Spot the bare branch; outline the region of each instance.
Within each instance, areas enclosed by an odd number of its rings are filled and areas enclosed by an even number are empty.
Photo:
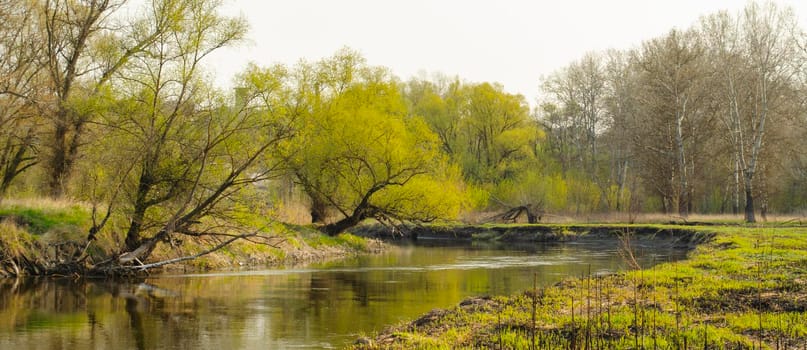
[[[259,235],[258,231],[256,231],[251,233],[233,236],[228,239],[209,249],[193,255],[185,256],[153,263],[137,265],[121,266],[117,266],[116,269],[126,270],[143,271],[166,265],[173,264],[198,258],[209,254],[219,250],[240,239],[248,239]]]

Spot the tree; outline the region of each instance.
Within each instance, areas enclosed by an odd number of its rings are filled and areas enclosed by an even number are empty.
[[[366,66],[362,57],[350,51],[341,51],[331,58],[316,63],[316,82],[302,85],[319,88],[308,93],[312,113],[306,114],[298,136],[290,142],[284,156],[298,181],[314,202],[323,203],[339,213],[339,219],[321,227],[326,234],[335,235],[371,217],[384,221],[431,221],[437,218],[455,216],[459,206],[458,181],[446,167],[440,153],[440,144],[436,135],[429,130],[421,118],[408,115],[398,85],[384,69]]]
[[[703,139],[698,133],[709,131],[710,116],[704,109],[705,90],[703,63],[703,47],[694,32],[682,32],[673,30],[667,36],[645,42],[635,61],[642,87],[639,97],[641,113],[637,122],[633,127],[638,148],[642,150],[642,159],[648,180],[654,181],[653,187],[664,197],[667,209],[686,217],[690,209],[693,174],[695,170],[696,159],[699,155],[699,141]]]
[[[704,35],[709,42],[715,70],[718,74],[725,111],[722,115],[734,156],[735,206],[739,206],[739,187],[741,177],[745,195],[745,221],[755,222],[754,184],[757,178],[759,165],[762,161],[764,142],[771,120],[785,116],[776,114],[780,106],[786,102],[787,90],[791,89],[795,72],[791,64],[796,57],[796,21],[791,9],[779,9],[776,4],[770,2],[763,5],[751,2],[737,19],[732,18],[724,12],[704,18],[701,24]]]
[[[410,115],[422,116],[431,130],[439,136],[443,153],[461,167],[464,180],[472,186],[468,193],[474,193],[476,207],[486,207],[490,205],[513,207],[524,207],[528,204],[534,204],[538,210],[542,210],[545,191],[531,191],[526,189],[541,169],[536,160],[536,149],[543,135],[532,118],[523,96],[506,93],[501,85],[488,83],[465,83],[456,78],[450,79],[439,76],[431,80],[419,79],[412,80],[405,86],[404,95],[410,107]],[[495,194],[494,203],[488,203],[491,194]]]
[[[43,111],[48,121],[47,153],[45,163],[47,170],[47,188],[51,197],[62,197],[65,193],[67,184],[76,162],[89,124],[97,117],[97,111],[82,107],[83,104],[89,103],[105,90],[114,76],[145,53],[145,49],[169,32],[176,33],[175,29],[182,26],[181,21],[193,17],[193,12],[201,5],[216,9],[220,1],[206,1],[199,3],[189,0],[155,0],[149,2],[150,8],[130,21],[117,12],[126,5],[126,1],[102,0],[42,0],[36,2],[37,13],[34,23],[38,32],[37,44],[32,46],[42,52],[37,62],[45,71],[46,101],[49,107]]]
[[[98,190],[110,204],[105,218],[91,229],[90,240],[101,234],[110,215],[129,218],[121,254],[111,262],[114,269],[133,261],[145,261],[160,242],[175,242],[178,236],[213,243],[212,251],[240,238],[255,239],[260,233],[233,233],[236,227],[222,226],[216,218],[228,218],[227,213],[235,207],[239,194],[253,184],[278,175],[278,168],[264,161],[272,148],[291,136],[293,123],[283,105],[284,91],[282,72],[276,72],[271,82],[254,69],[244,74],[237,104],[229,104],[205,82],[200,71],[200,62],[214,50],[241,39],[247,30],[242,20],[223,17],[217,13],[216,0],[185,3],[182,13],[186,16],[173,23],[170,31],[161,34],[140,49],[145,54],[134,57],[125,70],[118,71],[99,118],[105,137],[95,141],[96,150],[105,149],[108,153],[97,153],[92,167],[106,190]],[[232,219],[223,221],[232,226]]]
[[[460,108],[464,99],[462,93],[463,85],[458,78],[451,79],[439,76],[433,81],[422,79],[411,79],[404,88],[404,97],[409,104],[410,114],[420,116],[426,121],[432,131],[437,134],[441,142],[444,153],[452,157],[458,156],[463,150],[459,144],[461,116]]]
[[[29,24],[34,15],[31,3],[4,0],[0,2],[0,22],[4,23],[0,31],[0,200],[4,196],[15,178],[38,163],[36,143],[38,121],[36,117],[40,106],[37,102],[41,91],[41,67],[34,63],[40,53],[34,38],[33,28]]]
[[[629,174],[634,162],[634,151],[630,137],[631,124],[638,114],[636,97],[638,93],[637,72],[630,64],[630,53],[612,50],[607,52],[607,58],[605,66],[606,92],[604,99],[604,107],[607,123],[603,135],[603,142],[610,152],[609,156],[610,164],[610,183],[617,185],[611,190],[613,200],[609,199],[610,208],[620,211],[626,209],[632,209],[625,203],[628,196],[626,189],[629,185],[630,179],[636,177]],[[637,188],[628,188],[631,193]]]
[[[497,84],[482,83],[466,85],[460,110],[461,120],[461,139],[464,145],[464,153],[460,159],[466,178],[479,183],[494,183],[515,176],[528,159],[534,159],[534,145],[540,134],[535,124],[530,118],[528,106],[522,95],[515,95],[504,92],[502,86]]]
[[[601,58],[598,54],[588,53],[581,60],[571,64],[562,70],[554,74],[542,84],[543,91],[549,95],[548,101],[559,107],[561,113],[551,114],[547,121],[550,129],[558,133],[567,134],[572,148],[570,158],[574,160],[578,168],[588,173],[596,175],[598,164],[599,152],[598,148],[599,136],[608,124],[604,108],[604,104],[606,89],[606,81]],[[559,141],[567,142],[564,137],[558,136]]]
[[[546,97],[542,108],[538,112],[542,114],[542,121],[550,136],[550,149],[561,162],[562,170],[569,178],[576,177],[575,181],[589,181],[598,186],[600,193],[608,193],[614,183],[624,183],[622,173],[618,168],[626,166],[624,159],[617,164],[608,164],[604,146],[606,133],[614,124],[613,116],[607,108],[611,91],[609,83],[626,84],[623,82],[610,80],[606,73],[606,62],[602,54],[588,53],[581,59],[553,74],[542,82],[542,89]],[[609,207],[610,196],[600,195],[598,199],[602,202],[600,207]],[[614,165],[615,171],[609,171],[608,165]],[[621,195],[616,198],[616,206],[620,207],[619,199]],[[623,185],[616,191],[622,193]]]

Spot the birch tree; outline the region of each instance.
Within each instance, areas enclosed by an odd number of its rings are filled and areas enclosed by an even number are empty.
[[[637,112],[636,96],[639,92],[637,81],[637,73],[630,63],[630,52],[623,52],[611,50],[606,53],[604,73],[607,91],[604,97],[604,111],[607,115],[607,122],[603,135],[604,142],[609,151],[610,171],[610,182],[616,186],[608,193],[612,193],[609,206],[617,211],[630,209],[627,202],[633,189],[629,189],[628,183],[634,160],[634,153],[631,140],[631,125],[636,118]]]
[[[777,113],[786,102],[787,91],[794,82],[793,62],[796,58],[797,40],[795,36],[797,28],[795,16],[790,8],[781,8],[773,2],[749,4],[738,17],[733,18],[725,12],[707,17],[702,21],[701,26],[708,43],[720,84],[721,97],[725,102],[725,111],[722,118],[733,150],[734,166],[734,206],[739,207],[740,181],[744,192],[744,214],[746,222],[755,222],[755,184],[760,181],[758,177],[760,163],[765,161],[762,157],[770,123],[787,116]]]
[[[703,47],[693,32],[682,32],[674,30],[667,35],[644,43],[635,61],[643,88],[639,96],[641,107],[640,123],[637,127],[634,139],[643,153],[646,165],[655,164],[667,168],[656,173],[665,175],[666,179],[656,182],[655,188],[667,198],[668,209],[685,217],[688,215],[691,197],[691,184],[694,160],[698,153],[695,132],[709,130],[706,116],[701,109],[704,100]]]

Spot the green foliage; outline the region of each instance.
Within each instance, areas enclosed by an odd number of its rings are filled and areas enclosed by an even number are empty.
[[[530,171],[521,174],[515,178],[510,180],[506,180],[496,185],[493,191],[493,196],[506,203],[527,204],[532,204],[543,210],[556,212],[564,210],[567,206],[569,198],[569,190],[565,180],[558,175],[552,176],[542,175],[536,172]]]
[[[462,200],[460,180],[441,154],[438,136],[431,131],[421,117],[408,115],[398,84],[385,69],[367,66],[359,55],[343,50],[335,56],[313,64],[302,63],[294,71],[296,75],[290,84],[299,88],[292,97],[294,101],[305,106],[297,116],[298,133],[279,149],[277,157],[283,159],[315,206],[332,208],[346,218],[352,217],[360,220],[377,215],[406,220],[433,220],[437,218],[456,216]]]
[[[311,248],[334,247],[346,247],[357,252],[366,252],[368,247],[367,239],[347,233],[343,233],[336,236],[331,236],[323,235],[318,233],[318,234],[305,237],[304,240]]]
[[[543,138],[543,133],[529,117],[528,109],[523,97],[506,93],[500,85],[484,83],[474,84],[461,82],[457,79],[439,78],[435,81],[412,80],[404,87],[404,94],[410,106],[410,114],[423,116],[430,129],[438,136],[442,150],[452,162],[459,165],[466,185],[466,196],[470,208],[485,209],[491,205],[491,201],[497,205],[503,201],[515,205],[544,201],[543,191],[530,189],[530,185],[522,183],[524,179],[537,175],[540,167],[537,161],[536,146]]]
[[[627,207],[626,203],[631,203],[631,194],[630,190],[622,188],[622,189],[617,185],[610,185],[605,194],[606,200],[608,204],[608,210],[611,211],[625,210]],[[617,203],[620,203],[621,207],[617,208]]]
[[[482,210],[488,207],[490,200],[491,195],[489,191],[476,185],[472,184],[466,184],[465,194],[467,201],[467,209],[472,211],[475,210]]]
[[[340,245],[347,246],[357,251],[367,251],[368,247],[367,239],[361,237],[350,234],[343,233],[336,237],[338,240]]]
[[[589,213],[595,211],[599,208],[601,197],[600,189],[593,183],[585,179],[571,178],[567,180],[569,191],[569,202],[573,204],[574,211],[577,213]]]
[[[100,130],[106,137],[95,139],[92,148],[107,151],[93,154],[84,163],[91,192],[82,194],[94,202],[106,202],[112,216],[129,218],[130,223],[126,229],[125,249],[131,251],[158,234],[181,232],[195,238],[207,236],[192,227],[212,217],[227,217],[228,209],[237,206],[236,202],[248,196],[242,190],[247,184],[269,176],[255,167],[258,158],[289,130],[281,129],[263,133],[264,129],[275,125],[272,113],[257,113],[245,105],[233,106],[226,102],[226,96],[213,89],[200,70],[200,62],[212,51],[242,39],[246,29],[240,20],[218,14],[219,3],[215,1],[195,1],[187,3],[165,3],[155,15],[165,20],[167,34],[154,37],[139,48],[145,55],[127,65],[120,73],[123,77],[114,80],[113,89],[105,89],[72,109],[86,108],[101,116]],[[258,95],[261,87],[250,87],[248,99]]]

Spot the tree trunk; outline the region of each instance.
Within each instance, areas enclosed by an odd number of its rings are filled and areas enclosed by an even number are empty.
[[[755,217],[753,196],[751,188],[747,187],[745,192],[746,192],[745,221],[749,223],[756,223]]]
[[[56,127],[54,131],[53,148],[50,156],[48,185],[49,193],[52,198],[60,198],[65,195],[68,182],[77,158],[83,131],[86,121],[83,117],[79,116],[67,109],[62,109],[57,114]]]
[[[138,248],[141,244],[141,239],[140,234],[142,222],[145,216],[145,210],[136,210],[132,216],[130,226],[127,232],[125,239],[125,246],[127,251],[132,251]]]
[[[24,171],[38,163],[36,156],[28,156],[28,151],[33,147],[34,137],[35,136],[33,128],[29,128],[20,145],[13,145],[10,139],[6,146],[6,152],[11,154],[9,158],[7,154],[3,154],[0,158],[0,164],[3,168],[0,180],[0,198],[4,197],[13,180]]]
[[[762,218],[763,222],[767,222],[767,210],[768,206],[767,205],[767,201],[763,199],[760,211],[760,214]]]
[[[734,171],[733,197],[732,210],[733,214],[735,215],[739,214],[740,202],[740,167],[739,152],[735,152]]]
[[[529,224],[536,224],[540,221],[540,217],[539,216],[528,209],[526,212]]]
[[[324,213],[317,209],[316,207],[312,206],[310,211],[311,221],[313,223],[321,223],[324,221],[325,217]]]
[[[354,215],[344,218],[336,222],[326,225],[321,228],[321,231],[325,233],[330,236],[335,236],[343,232],[348,229],[353,227],[359,224],[365,217],[362,215],[358,215],[354,214]]]
[[[49,172],[47,182],[49,194],[52,198],[59,198],[63,196],[64,192],[64,185],[67,169],[67,142],[68,126],[64,117],[60,115],[57,121],[53,136],[53,146],[52,153],[49,160],[48,167]]]
[[[680,111],[676,111],[675,138],[676,154],[679,177],[677,207],[679,215],[685,218],[688,216],[688,206],[687,208],[689,186],[688,183],[687,167],[686,166],[687,162],[684,145],[683,124],[687,106],[687,99],[685,98]]]
[[[622,198],[624,194],[625,187],[625,183],[627,178],[628,166],[628,160],[623,160],[625,161],[620,161],[620,165],[618,170],[617,181],[618,187],[616,195],[616,211],[621,213],[622,209]]]
[[[311,223],[324,223],[327,216],[327,206],[324,202],[309,194],[312,202],[310,207]]]

